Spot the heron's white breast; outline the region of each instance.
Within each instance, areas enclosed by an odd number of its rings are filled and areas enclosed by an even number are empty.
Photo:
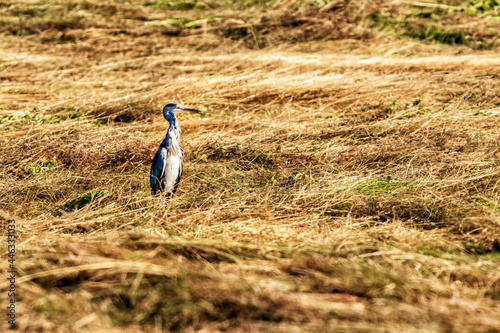
[[[165,190],[167,193],[172,191],[173,190],[180,171],[181,161],[179,156],[169,155],[166,160],[165,175],[166,181],[165,186]]]

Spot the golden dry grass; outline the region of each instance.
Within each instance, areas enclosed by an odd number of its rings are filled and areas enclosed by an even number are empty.
[[[0,211],[4,227],[9,217],[18,221],[18,331],[82,332],[225,331],[495,332],[500,330],[500,210],[500,136],[500,59],[498,55],[498,6],[491,2],[473,4],[463,1],[432,2],[222,1],[129,1],[124,3],[64,0],[47,4],[32,1],[0,2],[0,107],[1,159]],[[150,197],[148,181],[150,162],[167,128],[159,110],[170,101],[204,109],[203,115],[180,115],[185,155],[185,172],[177,195],[171,200]],[[8,302],[5,283],[1,283],[0,303]]]

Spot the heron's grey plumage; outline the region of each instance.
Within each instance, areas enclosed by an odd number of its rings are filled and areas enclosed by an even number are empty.
[[[186,111],[201,112],[200,110],[183,106],[175,103],[169,103],[163,109],[164,118],[169,122],[169,127],[166,135],[155,155],[151,168],[150,179],[151,194],[154,195],[161,191],[168,195],[173,195],[177,190],[183,170],[183,152],[179,144],[181,130],[177,119],[173,111]]]

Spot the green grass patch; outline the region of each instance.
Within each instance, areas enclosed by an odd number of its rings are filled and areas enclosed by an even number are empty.
[[[56,114],[50,115],[34,114],[30,113],[19,115],[5,115],[0,118],[0,124],[6,123],[7,127],[1,127],[0,129],[7,130],[11,129],[28,124],[56,124],[66,120],[76,119],[80,119],[85,120],[86,118],[82,113],[78,112],[74,112],[69,114]]]
[[[372,180],[358,186],[357,189],[360,193],[368,195],[372,195],[377,194],[383,192],[390,192],[399,189],[403,188],[407,189],[411,188],[408,182],[405,182],[397,178],[392,178],[390,175],[385,178]]]
[[[109,191],[103,190],[105,191],[102,191],[90,192],[83,195],[76,199],[66,202],[62,208],[66,211],[69,212],[85,207],[85,206],[95,202],[100,198],[103,198],[109,195]]]
[[[457,45],[463,45],[475,48],[486,49],[495,47],[495,41],[491,32],[487,29],[481,30],[477,26],[470,24],[463,24],[464,20],[468,21],[470,16],[477,17],[483,17],[488,16],[493,17],[498,16],[499,0],[493,0],[491,1],[470,1],[457,6],[452,6],[448,8],[441,8],[419,9],[397,15],[381,14],[371,18],[381,27],[384,28],[388,27],[401,35],[417,39],[437,42],[442,44]]]
[[[176,0],[158,0],[156,1],[147,1],[142,4],[145,6],[149,6],[169,10],[184,10],[203,9],[207,8],[201,3],[196,0],[192,1]]]
[[[407,27],[403,33],[403,35],[422,40],[430,40],[435,41],[439,43],[445,44],[449,44],[468,45],[470,40],[471,36],[464,31],[447,28],[441,26],[436,24],[427,25],[423,25],[419,24],[419,25]]]
[[[52,170],[56,167],[57,163],[56,157],[54,157],[50,159],[46,159],[39,163],[31,163],[21,168],[25,170],[27,174],[35,174],[44,173],[48,171]]]

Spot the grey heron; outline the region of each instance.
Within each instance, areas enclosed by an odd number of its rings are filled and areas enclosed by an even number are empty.
[[[151,194],[155,195],[159,192],[165,192],[166,195],[171,196],[175,193],[179,184],[183,169],[183,152],[179,145],[181,132],[179,124],[174,112],[203,112],[197,109],[180,105],[176,103],[169,103],[163,107],[163,116],[169,123],[169,127],[166,135],[155,155],[151,168],[150,179]]]

